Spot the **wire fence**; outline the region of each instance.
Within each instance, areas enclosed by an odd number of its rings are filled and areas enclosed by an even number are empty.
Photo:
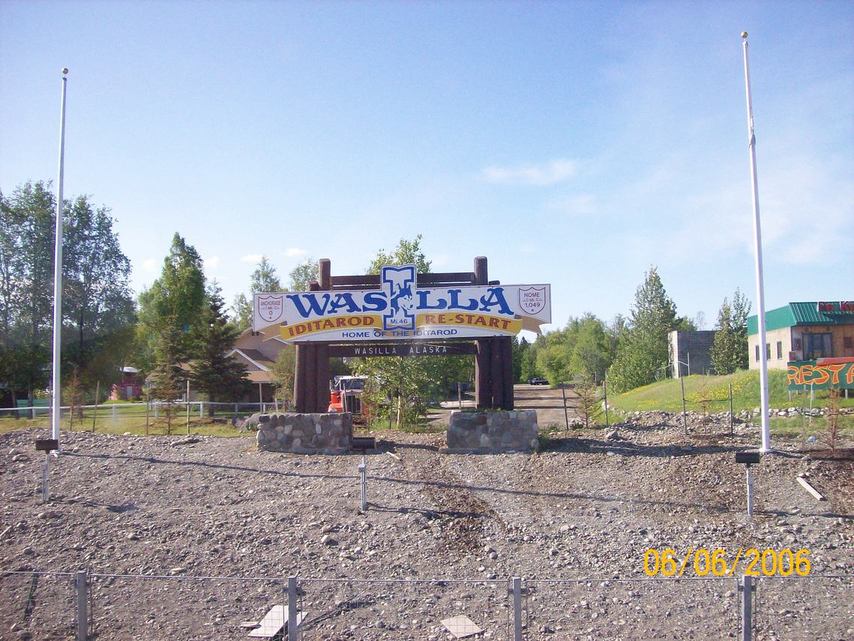
[[[384,580],[342,578],[254,577],[207,577],[176,574],[157,575],[10,571],[0,575],[0,629],[26,639],[162,640],[297,639],[312,641],[332,639],[397,640],[468,638],[500,641],[672,639],[736,639],[762,641],[777,639],[846,639],[854,619],[854,575],[812,575],[808,577],[717,578],[549,579],[512,578],[491,580],[423,579]]]
[[[60,408],[61,429],[71,431],[86,431],[120,433],[127,432],[153,434],[178,433],[191,426],[223,424],[238,427],[245,418],[253,414],[279,411],[283,407],[278,403],[261,403],[257,402],[225,403],[198,401],[168,403],[156,401],[149,402],[124,402],[95,405],[65,406]],[[0,426],[46,428],[50,426],[50,406],[23,406],[16,408],[0,408]]]

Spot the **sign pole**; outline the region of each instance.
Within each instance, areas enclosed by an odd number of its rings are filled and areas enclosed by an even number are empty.
[[[62,215],[63,203],[64,169],[65,118],[66,108],[67,68],[62,68],[59,161],[56,204],[55,237],[54,276],[53,352],[52,371],[52,389],[51,438],[58,442],[60,430],[61,386],[60,366],[61,360],[62,291],[62,245],[63,219]]]
[[[761,444],[760,453],[767,453],[771,448],[770,441],[768,383],[766,343],[766,330],[762,250],[760,215],[756,161],[756,145],[750,83],[748,51],[748,32],[742,32],[743,57],[746,100],[749,149],[753,215],[755,273],[758,308],[757,312],[760,355],[760,370]]]

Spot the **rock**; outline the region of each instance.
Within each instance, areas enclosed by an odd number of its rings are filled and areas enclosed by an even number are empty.
[[[338,546],[338,541],[334,538],[327,534],[321,537],[321,543],[327,546]]]

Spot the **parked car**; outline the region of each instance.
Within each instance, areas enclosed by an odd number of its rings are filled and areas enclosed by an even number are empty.
[[[528,384],[533,385],[549,385],[548,380],[542,377],[532,377],[528,379]]]

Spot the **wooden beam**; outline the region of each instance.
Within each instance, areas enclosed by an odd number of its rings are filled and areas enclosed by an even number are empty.
[[[503,388],[504,402],[501,407],[506,410],[513,410],[514,406],[514,384],[513,363],[512,338],[506,337],[496,339],[502,344],[504,383]]]
[[[488,284],[488,265],[487,258],[483,256],[479,256],[474,259],[474,272],[475,276],[474,283],[480,285],[484,285]]]
[[[307,358],[306,345],[298,344],[296,346],[295,370],[294,387],[294,408],[296,412],[301,413],[307,412],[306,399],[306,387],[310,384],[306,377],[306,360]]]
[[[797,480],[801,486],[805,489],[815,498],[820,501],[826,500],[824,496],[820,493],[805,479],[803,475],[798,475]]]
[[[314,411],[318,413],[325,413],[328,409],[330,396],[329,389],[330,372],[329,361],[329,346],[325,344],[317,344],[315,350],[316,363],[315,386],[315,407]]]
[[[476,407],[479,409],[488,409],[492,408],[491,381],[490,375],[491,367],[490,351],[491,343],[489,339],[478,339],[475,373],[476,387],[475,393],[476,399]]]
[[[491,381],[492,409],[499,409],[504,407],[504,363],[502,346],[499,339],[489,339],[492,344],[490,353],[491,367],[490,375]]]
[[[307,342],[303,347],[306,358],[306,364],[304,369],[305,383],[304,412],[310,413],[316,412],[317,400],[317,386],[316,388],[317,374],[316,345]]]
[[[328,290],[332,288],[331,271],[331,260],[324,258],[318,261],[319,281],[319,286],[321,290]]]

